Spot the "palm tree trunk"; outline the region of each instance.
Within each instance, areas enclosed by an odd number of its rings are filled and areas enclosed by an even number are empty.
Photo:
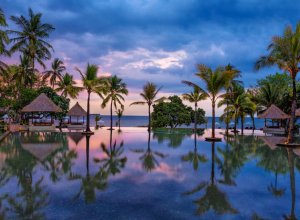
[[[90,132],[91,131],[90,128],[90,93],[92,92],[88,91],[88,95],[87,106],[87,119],[86,128],[86,132]]]
[[[228,99],[227,97],[226,104],[226,110],[227,108],[226,113],[226,132],[228,135],[229,123],[229,119],[228,121],[229,117],[229,112],[228,108],[229,102],[228,104]],[[226,92],[228,95],[229,91],[228,88]]]
[[[237,127],[238,117],[236,116],[237,114],[236,112],[235,114],[234,121],[235,119],[234,126],[234,133],[238,132],[237,131]]]
[[[212,138],[215,138],[215,100],[213,97],[212,102]]]
[[[195,102],[195,107],[194,120],[194,131],[196,134],[197,128],[197,102]]]
[[[291,210],[290,219],[296,219],[295,214],[295,192],[296,190],[295,185],[295,181],[294,164],[294,160],[293,153],[292,149],[287,149],[288,157],[288,161],[290,173],[290,183],[292,199],[292,203]]]
[[[151,106],[152,105],[148,104],[148,129],[149,133],[151,129]]]
[[[293,78],[293,88],[292,103],[291,112],[291,116],[289,124],[288,137],[287,141],[288,143],[292,143],[294,138],[294,133],[293,135],[294,130],[295,116],[296,109],[297,105],[296,100],[296,81],[294,76]]]
[[[120,116],[118,120],[119,129],[120,131],[120,123],[121,119]]]
[[[211,170],[211,184],[214,185],[214,169],[215,155],[215,142],[212,142],[212,156],[211,161],[212,159]]]
[[[89,149],[90,141],[90,137],[88,134],[86,137],[86,167],[87,175],[89,175]]]
[[[255,130],[255,126],[254,115],[251,113],[252,126],[253,132]]]
[[[113,121],[112,116],[113,100],[111,100],[110,113],[110,129],[112,130]]]
[[[245,117],[241,116],[241,133],[243,136],[244,132],[244,118]]]

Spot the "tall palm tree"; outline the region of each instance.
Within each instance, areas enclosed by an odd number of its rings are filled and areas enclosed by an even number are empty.
[[[289,124],[287,143],[292,143],[294,139],[294,135],[293,133],[294,129],[296,105],[296,77],[299,71],[300,57],[300,22],[296,25],[296,29],[294,32],[291,26],[287,26],[284,31],[283,36],[277,36],[273,37],[271,42],[267,49],[270,52],[266,55],[259,58],[255,65],[255,67],[257,70],[263,67],[272,66],[276,65],[284,71],[289,73],[292,79],[293,83],[291,113],[291,118]]]
[[[131,103],[130,106],[133,105],[143,105],[147,104],[148,106],[148,131],[150,131],[151,125],[151,106],[155,103],[163,100],[165,98],[155,99],[158,93],[161,89],[163,87],[157,88],[157,87],[154,83],[148,82],[144,85],[143,90],[142,94],[141,92],[140,95],[145,100],[143,101],[139,101]]]
[[[45,68],[45,63],[44,65],[43,60],[48,60],[51,58],[51,54],[50,50],[53,50],[52,46],[46,41],[50,33],[54,30],[53,26],[47,23],[42,23],[41,19],[42,15],[40,12],[36,14],[29,8],[29,19],[25,18],[22,14],[21,17],[11,16],[11,20],[21,29],[19,30],[8,30],[7,33],[13,36],[10,40],[13,44],[9,52],[21,51],[28,55],[30,62],[30,66],[33,70],[35,67],[35,61]]]
[[[203,64],[200,64],[196,67],[198,67],[198,73],[196,73],[196,77],[197,75],[205,84],[206,89],[203,89],[198,85],[192,82],[188,81],[182,81],[183,83],[193,87],[197,88],[202,92],[211,100],[212,104],[212,136],[211,138],[215,139],[215,108],[216,102],[220,96],[220,92],[224,89],[225,89],[228,84],[228,82],[232,79],[232,75],[225,71],[224,67],[219,67],[214,70],[214,71],[210,68]]]
[[[50,83],[52,86],[53,89],[56,83],[58,78],[61,82],[62,80],[62,72],[66,70],[66,66],[65,68],[63,61],[57,58],[56,57],[52,63],[51,68],[51,69],[44,72],[45,75],[43,77],[44,80],[46,80],[50,78]]]
[[[116,112],[118,119],[118,123],[119,129],[120,131],[120,126],[121,118],[123,115],[123,111],[125,110],[121,109],[118,109]]]
[[[58,88],[57,86],[56,90],[57,92],[61,92],[61,96],[68,97],[68,96],[73,99],[77,98],[79,93],[79,92],[83,90],[83,88],[76,86],[77,82],[73,80],[73,75],[71,75],[68,73],[67,73],[62,76],[62,80],[57,83]]]
[[[105,92],[107,95],[103,100],[102,104],[102,108],[105,108],[108,102],[110,101],[110,129],[112,130],[113,121],[112,117],[113,111],[113,106],[114,106],[116,110],[117,108],[118,103],[121,107],[121,109],[124,109],[124,104],[123,106],[122,101],[125,101],[124,97],[121,95],[128,95],[128,91],[126,87],[127,87],[126,83],[123,82],[121,78],[119,78],[115,75],[105,80],[105,84],[104,88]]]
[[[97,65],[92,65],[88,64],[86,68],[86,70],[84,74],[79,68],[76,68],[76,69],[79,73],[81,76],[83,84],[83,88],[87,91],[88,95],[87,102],[87,118],[86,129],[85,133],[92,133],[90,129],[90,97],[91,93],[96,93],[101,97],[103,97],[102,92],[103,94],[103,78],[101,78],[97,77],[98,68]]]
[[[192,103],[194,103],[194,112],[195,110],[194,117],[194,128],[196,134],[197,126],[197,116],[198,102],[199,102],[206,99],[207,98],[207,94],[202,92],[198,87],[194,87],[194,91],[190,93],[186,93],[182,95],[184,100],[186,100]]]
[[[241,85],[243,84],[242,81],[236,79],[240,77],[241,77],[241,71],[237,69],[233,66],[231,64],[227,64],[229,65],[225,66],[225,71],[229,74],[231,75],[231,80],[229,80],[227,85],[226,86],[226,93],[228,96],[232,92],[234,85]],[[229,124],[229,120],[226,120],[226,132],[228,133]],[[227,119],[228,117],[228,112],[227,114]],[[228,107],[228,102],[227,105]]]

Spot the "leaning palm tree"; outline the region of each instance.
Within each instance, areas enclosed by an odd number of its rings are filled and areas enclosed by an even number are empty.
[[[73,99],[77,98],[79,94],[79,92],[83,90],[83,88],[76,86],[77,82],[73,80],[73,75],[71,75],[68,73],[66,73],[66,74],[62,76],[62,80],[57,83],[57,87],[56,90],[57,92],[61,92],[61,96],[68,97],[68,96]]]
[[[113,111],[113,106],[114,106],[116,110],[117,108],[118,103],[121,107],[121,109],[124,109],[124,105],[123,105],[122,101],[125,101],[124,97],[121,95],[128,95],[127,85],[123,82],[121,78],[119,78],[115,75],[105,80],[104,90],[107,95],[103,100],[101,107],[104,108],[105,108],[108,102],[110,101],[110,129],[112,130],[113,121],[112,117]]]
[[[62,72],[66,70],[66,66],[65,68],[63,61],[57,58],[55,58],[51,66],[51,70],[48,70],[44,72],[45,75],[43,77],[44,80],[46,80],[50,78],[50,84],[53,89],[56,83],[58,78],[61,82],[62,80]]]
[[[225,89],[228,84],[228,82],[232,79],[232,75],[225,71],[224,67],[219,67],[213,71],[213,70],[205,65],[201,64],[200,64],[196,67],[198,67],[198,73],[196,73],[196,77],[197,75],[205,84],[206,89],[203,89],[198,85],[192,82],[188,81],[182,81],[183,83],[193,87],[197,88],[202,92],[211,100],[212,104],[212,139],[215,139],[215,108],[216,102],[220,97],[220,93],[221,93],[223,89]]]
[[[293,82],[291,113],[291,118],[289,124],[287,143],[292,143],[294,139],[294,133],[293,135],[295,121],[296,103],[296,77],[299,71],[300,57],[300,22],[296,25],[296,29],[294,32],[291,26],[285,28],[283,36],[277,36],[273,37],[271,42],[267,49],[268,49],[269,53],[265,56],[261,56],[256,63],[255,67],[257,70],[263,67],[276,65],[284,71],[289,72],[291,78]]]
[[[206,99],[207,98],[207,94],[202,92],[198,87],[194,87],[194,91],[189,93],[186,93],[182,95],[184,100],[186,100],[192,103],[194,103],[194,112],[195,110],[194,117],[194,130],[196,134],[197,126],[197,118],[198,102],[199,102]]]
[[[147,104],[148,106],[148,131],[150,131],[151,125],[151,107],[154,103],[162,101],[165,98],[155,99],[158,93],[161,89],[163,87],[157,88],[157,87],[154,83],[148,82],[144,85],[143,90],[142,94],[141,92],[140,95],[145,100],[143,101],[139,101],[131,103],[130,106],[133,105],[143,105]]]
[[[20,17],[12,16],[11,15],[11,19],[16,25],[21,30],[8,30],[7,33],[13,36],[10,40],[13,44],[10,50],[10,52],[22,51],[23,53],[28,55],[30,60],[30,66],[33,70],[35,67],[35,61],[45,68],[44,60],[48,60],[51,58],[51,54],[50,50],[53,50],[52,46],[45,40],[49,37],[50,32],[54,30],[53,26],[47,23],[42,23],[41,19],[42,15],[40,12],[36,14],[29,8],[29,19],[28,19],[21,15]]]
[[[91,93],[96,93],[101,97],[103,97],[102,92],[103,94],[103,78],[101,78],[97,77],[98,68],[97,65],[92,65],[88,64],[86,68],[86,69],[85,73],[81,73],[83,72],[78,68],[75,69],[79,72],[80,76],[81,74],[84,89],[86,90],[88,94],[87,103],[87,116],[86,129],[85,133],[89,133],[90,134],[92,133],[90,129],[90,97]]]

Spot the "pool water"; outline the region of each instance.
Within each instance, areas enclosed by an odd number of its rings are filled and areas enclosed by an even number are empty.
[[[300,167],[299,150],[276,147],[274,143],[278,138],[247,136],[223,137],[223,141],[214,143],[203,141],[210,131],[195,135],[191,132],[183,130],[174,132],[167,130],[155,131],[149,134],[145,128],[123,128],[121,132],[117,130],[111,131],[103,128],[95,131],[95,135],[87,137],[79,133],[17,133],[9,135],[0,145],[0,219],[289,219],[299,218],[300,210],[297,205],[299,200],[299,171]]]

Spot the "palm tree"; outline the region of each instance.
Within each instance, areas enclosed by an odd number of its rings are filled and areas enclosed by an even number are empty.
[[[57,87],[56,90],[57,92],[61,92],[61,96],[68,97],[68,96],[73,99],[77,98],[79,94],[79,92],[83,90],[83,88],[76,86],[77,82],[73,80],[73,75],[71,75],[68,73],[67,73],[62,76],[62,80],[57,83]]]
[[[121,95],[128,95],[128,91],[126,87],[127,87],[125,83],[124,83],[120,77],[119,79],[116,75],[109,78],[105,81],[105,87],[104,89],[107,96],[103,99],[102,108],[105,108],[108,102],[110,101],[110,120],[111,118],[110,125],[110,129],[112,130],[113,121],[112,116],[113,110],[113,106],[114,106],[116,110],[117,108],[118,103],[121,107],[121,109],[124,109],[124,104],[123,106],[122,101],[125,101],[124,97]]]
[[[292,79],[293,83],[291,113],[291,118],[289,124],[287,143],[292,143],[294,139],[294,135],[293,133],[294,129],[296,105],[296,77],[299,71],[300,57],[300,22],[296,25],[296,29],[294,32],[291,26],[288,26],[285,28],[283,36],[277,36],[273,37],[271,42],[267,49],[270,52],[266,55],[259,58],[255,65],[255,69],[260,69],[264,67],[277,65],[282,70],[289,73]]]
[[[194,91],[190,93],[187,93],[183,94],[183,99],[189,101],[189,102],[194,103],[194,109],[195,113],[194,114],[194,128],[196,134],[197,126],[197,116],[198,102],[199,102],[206,99],[207,97],[206,93],[203,93],[198,87],[194,87]]]
[[[240,77],[241,77],[241,71],[237,69],[233,66],[231,64],[227,64],[229,65],[225,66],[225,70],[227,73],[231,75],[231,80],[229,80],[227,85],[226,86],[226,94],[229,95],[232,91],[234,85],[242,85],[242,82],[236,79]],[[228,133],[229,124],[229,120],[226,120],[226,132]],[[228,112],[226,117],[228,118]],[[228,103],[225,104],[228,106]]]
[[[8,55],[8,51],[6,50],[6,46],[9,42],[9,39],[5,30],[0,29],[0,55]],[[5,16],[1,8],[0,9],[0,27],[6,27],[7,25]],[[7,66],[4,62],[0,61],[0,72],[4,72],[7,67]]]
[[[157,87],[154,83],[148,82],[144,85],[143,90],[142,94],[141,92],[140,95],[145,100],[143,101],[139,101],[131,103],[130,106],[133,105],[143,105],[147,104],[148,106],[148,131],[150,131],[151,125],[151,107],[154,103],[162,101],[165,98],[155,99],[158,93],[161,89],[163,87],[157,88]]]
[[[100,115],[96,115],[95,117],[96,127],[97,129],[99,127],[98,123],[101,119],[101,116]]]
[[[90,129],[90,97],[91,93],[97,93],[100,97],[104,97],[102,96],[103,90],[103,78],[101,78],[97,77],[98,68],[97,65],[92,65],[88,64],[86,69],[85,73],[82,73],[80,69],[76,68],[76,69],[80,74],[81,75],[84,89],[86,90],[88,94],[87,105],[87,118],[86,129],[85,133],[92,133]]]
[[[25,55],[22,56],[20,56],[20,64],[14,74],[12,78],[12,79],[16,81],[16,82],[20,89],[20,87],[25,87],[29,86],[32,88],[37,80],[37,76],[38,70],[36,69],[32,70],[30,66],[30,64],[29,57]]]
[[[197,75],[205,84],[206,89],[205,90],[201,88],[201,87],[194,83],[189,81],[182,81],[183,83],[193,87],[197,88],[202,92],[211,100],[212,104],[212,139],[215,139],[215,109],[216,101],[220,98],[220,94],[219,93],[224,89],[225,89],[228,84],[228,82],[232,79],[232,75],[225,71],[224,67],[219,67],[213,71],[212,69],[202,64],[200,64],[196,67],[198,67],[198,73],[196,73],[196,77]]]
[[[53,69],[44,72],[45,76],[44,74],[43,79],[45,80],[50,78],[50,83],[52,86],[53,89],[56,83],[57,79],[58,78],[61,82],[62,80],[62,72],[66,70],[66,66],[65,68],[63,61],[57,58],[56,57],[52,63],[51,68]]]
[[[9,43],[9,39],[5,31],[1,30],[0,31],[0,54],[6,54],[7,52],[5,46]],[[0,9],[0,27],[6,27],[7,25],[6,19],[4,14],[1,8]]]
[[[41,19],[42,15],[41,13],[34,14],[34,12],[29,8],[29,19],[27,19],[23,16],[18,17],[14,16],[11,16],[11,20],[21,29],[19,30],[8,30],[7,33],[13,36],[10,41],[14,43],[11,48],[9,52],[21,51],[28,55],[30,62],[30,66],[33,70],[35,67],[35,61],[45,68],[45,63],[44,65],[43,60],[47,60],[51,59],[51,54],[50,50],[53,50],[52,46],[45,40],[49,37],[49,33],[53,31],[54,27],[47,23],[42,23]]]
[[[122,109],[118,109],[116,112],[118,119],[118,123],[119,129],[120,131],[120,125],[121,117],[123,116],[123,112],[124,110]]]

